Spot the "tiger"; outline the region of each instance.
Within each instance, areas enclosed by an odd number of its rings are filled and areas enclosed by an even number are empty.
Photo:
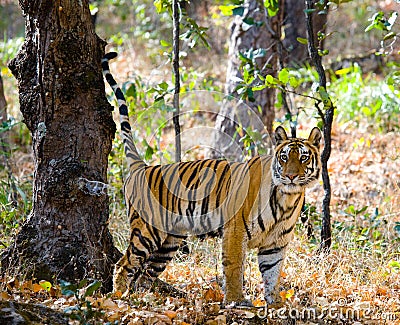
[[[222,232],[222,246],[223,289],[224,293],[223,305],[238,305],[251,306],[251,301],[245,298],[243,291],[244,260],[247,249],[257,249],[258,264],[264,287],[264,297],[267,304],[271,304],[278,298],[277,287],[286,252],[293,235],[296,222],[301,212],[305,196],[305,188],[309,187],[318,180],[321,168],[319,149],[322,136],[318,126],[312,129],[307,139],[299,138],[289,138],[284,128],[279,125],[275,131],[275,146],[273,154],[256,156],[245,162],[230,162],[220,159],[207,159],[152,166],[146,164],[140,156],[133,141],[125,97],[110,72],[108,61],[116,57],[117,53],[111,52],[105,55],[102,61],[103,74],[118,100],[121,132],[129,172],[124,183],[124,192],[130,223],[130,238],[128,248],[115,266],[113,280],[113,291],[122,293],[126,298],[132,290],[138,290],[148,283],[153,283],[165,269],[187,236]]]

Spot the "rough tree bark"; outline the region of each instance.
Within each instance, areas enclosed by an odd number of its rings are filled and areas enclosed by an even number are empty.
[[[111,289],[112,264],[118,259],[120,254],[113,244],[112,238],[107,228],[108,212],[108,198],[106,194],[92,195],[85,189],[87,179],[107,183],[107,159],[115,132],[115,126],[111,114],[112,108],[106,98],[100,64],[105,44],[94,32],[87,0],[74,1],[68,0],[19,0],[26,26],[25,42],[17,57],[8,65],[18,82],[21,110],[26,124],[31,133],[35,166],[33,190],[33,208],[25,223],[21,228],[14,242],[2,256],[3,271],[28,275],[47,280],[62,279],[71,281],[91,277],[101,280],[106,291]]]

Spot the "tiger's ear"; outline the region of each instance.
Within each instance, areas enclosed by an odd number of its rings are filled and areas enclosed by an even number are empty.
[[[275,137],[276,145],[278,145],[284,141],[288,140],[288,137],[286,132],[284,128],[280,126],[278,126],[275,131]]]
[[[318,148],[319,147],[322,136],[320,129],[318,127],[314,127],[311,131],[309,136],[308,141],[312,143],[312,144]]]

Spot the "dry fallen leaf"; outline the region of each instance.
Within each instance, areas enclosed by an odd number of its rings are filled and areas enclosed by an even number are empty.
[[[40,284],[36,283],[34,283],[32,287],[32,291],[35,293],[39,292],[40,291],[44,290],[44,289]]]
[[[265,306],[265,301],[260,299],[257,299],[252,302],[255,308],[256,307],[261,307]]]
[[[164,313],[168,318],[172,320],[172,319],[176,318],[177,314],[177,312],[171,310],[168,310],[164,311]]]

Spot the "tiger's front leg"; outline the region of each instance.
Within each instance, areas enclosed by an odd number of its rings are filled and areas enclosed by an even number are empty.
[[[167,236],[167,234],[160,232],[155,228],[147,224],[141,219],[135,219],[132,225],[132,227],[129,245],[124,255],[117,263],[115,267],[113,281],[113,288],[114,292],[119,291],[126,297],[129,293],[130,289],[137,289],[137,281],[141,274],[147,271],[145,268],[148,263],[149,257],[156,251],[157,251],[164,241]],[[159,238],[159,242],[148,240],[148,238],[153,238],[153,236]]]
[[[264,286],[264,290],[265,300],[267,304],[273,303],[277,294],[277,287],[280,274],[286,251],[286,246],[284,247],[264,248],[260,248],[258,252],[258,257],[259,269],[262,275]]]
[[[246,235],[238,233],[236,228],[235,234],[229,234],[229,227],[224,231],[222,245],[222,259],[224,278],[224,306],[234,302],[235,305],[252,306],[251,302],[244,299],[243,290],[243,282],[244,266],[245,250],[246,244],[242,242]]]

